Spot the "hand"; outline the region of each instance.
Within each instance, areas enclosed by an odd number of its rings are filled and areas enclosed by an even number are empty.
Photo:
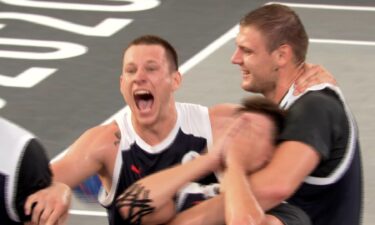
[[[326,69],[319,65],[311,64],[306,63],[301,69],[300,73],[302,74],[298,76],[298,77],[295,83],[295,89],[293,95],[297,95],[303,92],[308,88],[314,85],[324,83],[330,83],[337,86],[337,82],[331,73],[326,70]]]
[[[250,173],[262,168],[270,159],[274,150],[273,139],[274,124],[267,116],[256,113],[242,113],[234,122],[230,128],[226,138],[227,140],[226,146],[228,147],[226,151],[226,163],[229,167],[233,165],[242,168],[245,172]]]
[[[68,210],[70,206],[71,198],[71,191],[70,187],[62,183],[57,182],[53,182],[50,186],[37,192],[33,194],[28,197],[24,207],[26,216],[32,214],[32,220],[27,224],[44,225],[55,225],[62,224],[66,219],[68,214]],[[35,206],[33,209],[33,204]]]
[[[228,141],[227,142],[228,133],[230,132],[230,128],[229,127],[233,126],[233,122],[235,121],[235,117],[231,116],[229,117],[221,117],[220,119],[221,123],[217,123],[214,130],[215,134],[214,136],[213,145],[209,146],[208,147],[208,154],[207,154],[210,158],[211,160],[209,161],[211,165],[218,165],[213,167],[215,167],[215,171],[220,171],[224,169],[225,165],[225,161],[226,149],[228,146],[226,145]]]

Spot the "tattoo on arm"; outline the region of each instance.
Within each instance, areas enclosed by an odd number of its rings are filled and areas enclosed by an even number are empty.
[[[121,132],[120,131],[116,131],[114,134],[117,139],[115,140],[114,145],[117,146],[119,145],[121,138]]]
[[[141,225],[143,217],[148,214],[152,213],[156,208],[151,206],[152,201],[149,197],[149,190],[137,183],[135,183],[130,187],[122,194],[118,197],[116,201],[116,206],[118,210],[122,207],[128,207],[128,216],[127,214],[125,220],[128,224],[135,225]]]

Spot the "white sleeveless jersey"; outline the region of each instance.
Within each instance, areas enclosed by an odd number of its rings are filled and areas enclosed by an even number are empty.
[[[103,206],[107,208],[109,215],[109,221],[111,225],[124,223],[117,211],[114,205],[114,199],[118,196],[127,188],[135,182],[143,177],[174,165],[179,164],[190,155],[200,154],[204,151],[206,147],[212,143],[212,134],[211,125],[209,117],[208,108],[200,105],[185,103],[176,103],[177,117],[176,124],[169,134],[161,143],[151,146],[144,141],[137,135],[131,122],[131,112],[129,107],[126,107],[124,111],[115,118],[121,133],[121,140],[119,146],[119,150],[116,159],[111,188],[108,194],[102,190],[99,196],[99,201]]]

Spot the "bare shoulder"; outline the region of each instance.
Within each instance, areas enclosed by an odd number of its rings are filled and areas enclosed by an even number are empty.
[[[119,130],[117,124],[115,122],[105,125],[101,125],[93,127],[87,130],[70,146],[62,158],[62,160],[58,160],[53,164],[65,163],[69,163],[71,164],[77,162],[79,160],[94,164],[101,168],[108,162],[109,158],[113,158],[113,155],[116,154],[118,148],[118,144],[121,138],[119,134]]]
[[[113,149],[117,149],[118,144],[121,139],[120,131],[116,123],[114,122],[109,124],[97,126],[89,129],[82,134],[72,146],[72,149],[75,150],[76,149],[84,151],[89,151],[93,154],[99,154],[100,158],[107,153]]]
[[[74,187],[88,177],[97,174],[104,174],[105,177],[109,177],[110,172],[113,166],[118,149],[118,145],[120,138],[118,135],[118,125],[114,122],[109,124],[97,126],[89,129],[82,134],[68,149],[65,153],[51,164],[51,167],[53,171],[55,180],[68,184],[70,187]]]

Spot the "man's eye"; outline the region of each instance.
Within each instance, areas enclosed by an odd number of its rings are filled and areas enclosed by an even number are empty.
[[[152,66],[144,68],[147,70],[145,71],[152,72],[157,70],[157,67]]]
[[[129,74],[133,74],[136,73],[136,69],[127,69],[126,68],[125,73]]]
[[[254,52],[248,49],[244,49],[243,51],[245,55],[246,54],[249,55],[253,53]]]
[[[250,49],[246,48],[241,48],[241,50],[243,53],[248,55],[253,53],[254,52]]]

